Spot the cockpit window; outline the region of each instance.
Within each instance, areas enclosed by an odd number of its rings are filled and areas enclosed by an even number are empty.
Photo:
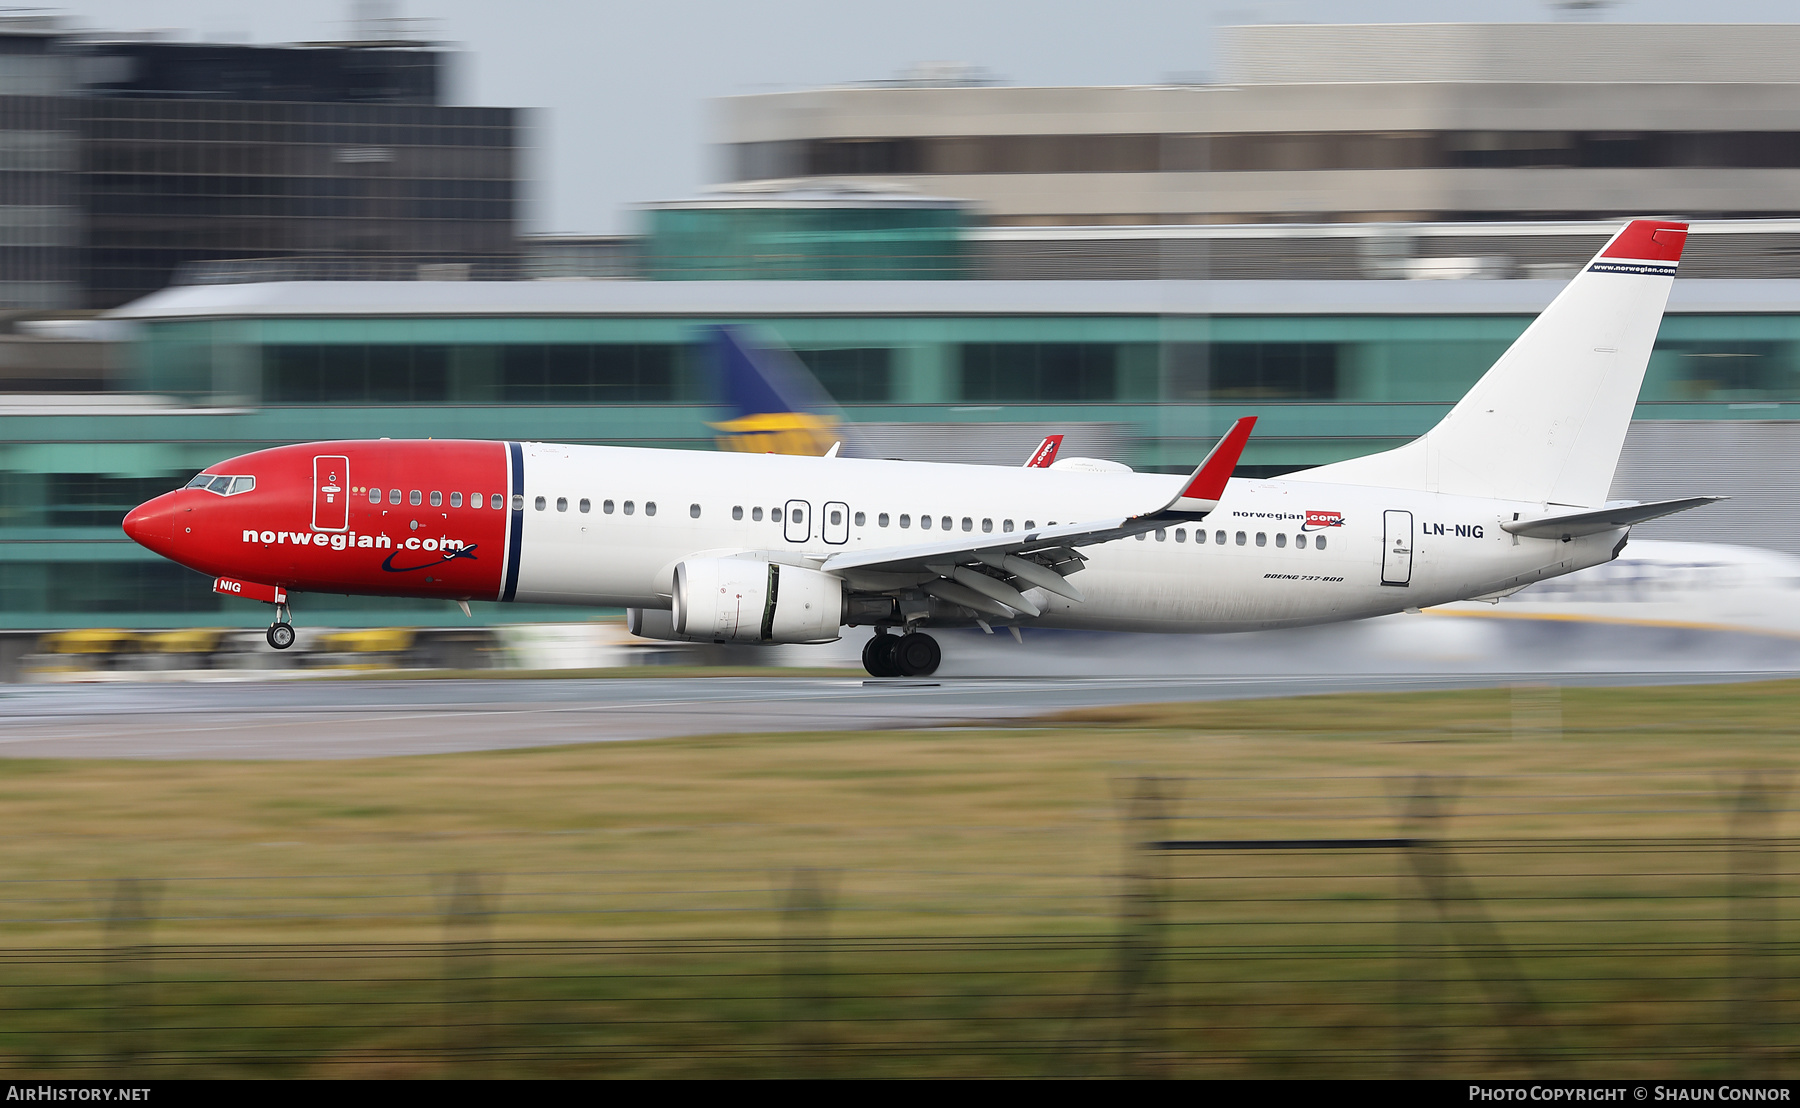
[[[234,495],[251,491],[255,486],[255,478],[251,476],[217,475],[201,473],[190,480],[184,488],[193,489],[204,489],[223,496]]]

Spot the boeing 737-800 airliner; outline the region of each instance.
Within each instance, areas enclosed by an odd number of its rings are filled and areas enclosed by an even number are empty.
[[[1348,620],[1508,592],[1617,557],[1632,524],[1706,503],[1709,497],[1626,505],[1605,500],[1683,246],[1687,224],[1639,219],[1622,228],[1433,431],[1394,450],[1262,481],[1230,477],[1255,421],[1240,419],[1190,477],[1142,474],[1091,464],[1010,467],[478,441],[350,441],[275,447],[224,461],[127,515],[124,530],[148,549],[215,578],[216,590],[276,604],[271,646],[290,646],[289,590],[357,594],[625,607],[637,635],[698,642],[795,643],[833,641],[845,626],[874,628],[863,659],[875,676],[931,674],[941,654],[925,628],[976,624],[1174,632],[1236,631]]]

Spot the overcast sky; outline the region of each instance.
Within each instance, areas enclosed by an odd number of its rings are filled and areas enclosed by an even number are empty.
[[[420,19],[463,52],[457,90],[458,102],[535,109],[531,174],[537,181],[526,214],[530,230],[610,234],[635,228],[634,203],[690,195],[708,180],[709,97],[885,78],[922,61],[958,61],[984,67],[1009,84],[1138,84],[1212,69],[1215,26],[1265,22],[1531,21],[1551,17],[1546,0],[1270,0],[904,0],[675,0],[630,4],[589,0],[388,0],[401,16]],[[178,39],[271,43],[349,38],[353,0],[320,0],[310,5],[249,5],[240,0],[79,0],[64,9],[80,26],[112,30],[165,30]],[[1789,22],[1795,18],[1791,0],[1621,0],[1603,16],[1614,22]]]

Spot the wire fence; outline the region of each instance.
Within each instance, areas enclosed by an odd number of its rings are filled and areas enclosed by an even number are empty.
[[[1205,819],[1175,778],[1138,777],[1120,788],[1119,870],[1084,887],[1040,883],[1007,906],[1008,919],[1039,918],[1039,931],[984,932],[979,912],[938,934],[869,934],[849,887],[875,875],[850,869],[797,869],[773,875],[697,867],[632,895],[634,876],[575,870],[84,881],[30,878],[0,882],[0,926],[16,936],[0,954],[0,1070],[36,1076],[1141,1076],[1776,1077],[1792,1069],[1799,1044],[1790,971],[1800,947],[1782,934],[1794,894],[1793,840],[1778,833],[1789,785],[1785,776],[1748,774],[1725,780],[1719,835],[1458,838],[1457,783],[1429,777],[1391,783],[1395,834],[1233,837],[1241,822]],[[994,875],[936,873],[942,919],[956,924],[955,906],[1010,895]],[[670,920],[691,911],[713,936],[651,926],[628,938],[604,934],[608,911]],[[195,941],[192,935],[275,921],[288,937]],[[355,939],[372,920],[410,939]],[[578,895],[583,885],[606,885],[604,898]],[[99,942],[56,942],[80,930]]]

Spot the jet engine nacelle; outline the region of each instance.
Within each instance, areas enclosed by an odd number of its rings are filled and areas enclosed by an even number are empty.
[[[843,612],[843,584],[840,578],[814,570],[749,558],[703,558],[684,561],[674,568],[672,630],[675,635],[693,641],[730,642],[813,643],[837,640]]]

